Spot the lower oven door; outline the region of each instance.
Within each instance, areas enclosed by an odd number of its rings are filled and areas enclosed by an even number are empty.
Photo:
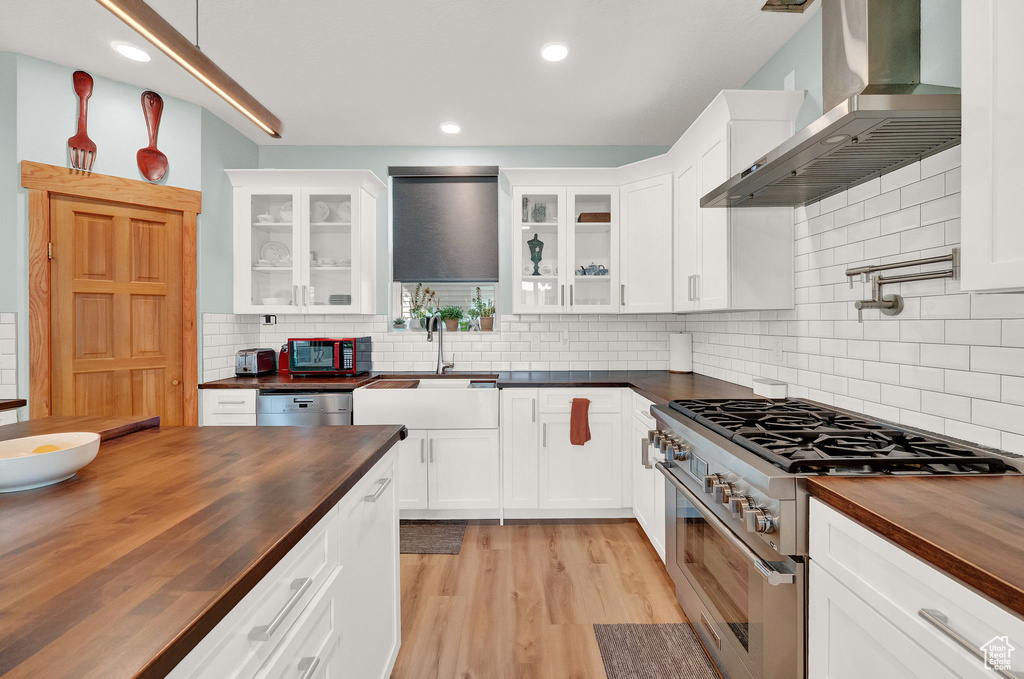
[[[666,562],[677,587],[678,598],[691,624],[725,677],[729,679],[798,679],[805,677],[803,632],[804,580],[803,565],[781,555],[763,558],[738,536],[663,464],[659,462],[658,467],[666,477]]]

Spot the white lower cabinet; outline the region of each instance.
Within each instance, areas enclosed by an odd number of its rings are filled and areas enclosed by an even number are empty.
[[[650,414],[651,401],[634,394],[630,431],[627,449],[632,468],[633,494],[633,513],[663,562],[665,561],[665,487],[664,478],[654,465],[663,459],[658,450],[648,444],[648,431],[657,428],[656,422]]]
[[[539,507],[544,508],[566,508],[581,509],[622,507],[622,414],[591,413],[588,418],[592,439],[582,446],[574,445],[570,442],[570,414],[552,413],[540,413],[541,441],[539,472]]]
[[[9,410],[0,412],[0,426],[8,424],[18,423],[17,410]]]
[[[397,492],[395,482],[397,456],[394,450],[388,452],[305,537],[261,580],[167,676],[171,679],[270,679],[299,677],[387,679],[397,656],[400,634]]]
[[[983,648],[1006,643],[1020,649],[1024,643],[1024,621],[888,540],[814,498],[810,507],[810,539],[808,665],[808,679],[859,679],[865,677],[896,679],[976,678],[989,679],[1000,675],[985,667],[984,661],[958,643],[957,638],[981,653]],[[1024,657],[1012,657],[1012,672],[1024,671]]]
[[[530,509],[539,507],[539,429],[538,416],[539,398],[537,389],[510,388],[501,390],[501,432],[503,484],[503,506],[507,509]]]
[[[256,407],[257,389],[202,389],[201,393],[202,407],[202,426],[256,426]]]
[[[412,431],[399,450],[400,467],[399,506],[402,510],[496,510],[487,516],[494,516],[500,501],[500,471],[499,434],[497,429]]]

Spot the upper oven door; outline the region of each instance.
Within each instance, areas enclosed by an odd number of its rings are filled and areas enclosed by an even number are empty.
[[[671,561],[670,570],[679,572],[700,598],[704,611],[685,611],[712,651],[725,651],[719,655],[738,659],[748,674],[756,679],[797,678],[802,670],[802,566],[780,555],[777,562],[763,559],[706,506],[698,495],[681,483],[662,462],[658,466],[669,482],[668,488],[676,492],[667,493],[667,560]],[[700,621],[706,611],[712,624]]]
[[[291,372],[309,372],[328,371],[333,372],[337,371],[336,350],[337,342],[333,340],[291,340],[290,345],[289,356],[290,368]]]

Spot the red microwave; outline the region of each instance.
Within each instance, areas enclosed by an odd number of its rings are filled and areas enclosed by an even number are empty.
[[[279,358],[279,372],[297,375],[356,375],[371,372],[372,341],[370,337],[355,338],[333,339],[323,338],[291,339],[282,347]]]

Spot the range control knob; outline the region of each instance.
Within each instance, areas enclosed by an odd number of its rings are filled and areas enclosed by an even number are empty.
[[[654,444],[656,436],[660,434],[660,430],[648,430],[648,441],[650,444]]]
[[[676,461],[684,461],[688,459],[693,447],[686,443],[682,442],[677,445],[677,450],[674,452],[673,457]]]
[[[767,509],[760,507],[754,507],[744,512],[743,516],[745,524],[746,530],[752,533],[767,534],[775,532],[776,528],[776,520]]]
[[[733,495],[730,499],[729,504],[732,515],[735,518],[742,518],[745,511],[756,508],[755,500],[751,496],[745,495]]]
[[[713,494],[715,501],[716,501],[722,504],[728,504],[735,490],[734,486],[731,483],[726,482],[713,485]]]
[[[714,485],[724,483],[724,477],[718,473],[703,476],[704,488],[704,493],[712,493]]]

